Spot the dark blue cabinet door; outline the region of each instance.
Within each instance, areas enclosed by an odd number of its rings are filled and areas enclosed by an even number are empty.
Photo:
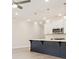
[[[46,41],[48,42],[44,42],[44,49],[46,50],[44,50],[46,54],[48,54],[54,56],[58,56],[59,58],[59,43],[58,42],[54,42]]]
[[[66,43],[64,42],[61,43],[60,52],[60,56],[64,58],[65,59],[66,57]]]
[[[43,45],[41,41],[32,41],[31,44],[31,51],[40,52],[38,53],[43,53]]]

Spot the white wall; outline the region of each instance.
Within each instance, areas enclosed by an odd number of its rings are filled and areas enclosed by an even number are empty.
[[[45,24],[44,31],[45,34],[52,34],[52,29],[55,28],[62,28],[63,26],[64,30],[64,33],[66,33],[66,23],[65,19],[57,20],[55,20],[55,19]]]
[[[66,35],[64,34],[59,35],[55,34],[56,35],[50,35],[53,34],[52,31],[53,28],[62,28],[63,26],[64,30],[64,33],[66,33],[66,25],[65,27],[66,23],[65,19],[57,20],[55,20],[55,19],[47,23],[45,23],[44,30],[45,35],[45,39],[51,40],[49,39],[54,38],[65,38],[66,40]]]
[[[37,24],[35,24],[31,22],[32,23],[20,20],[14,20],[13,18],[12,27],[12,48],[18,48],[25,47],[29,47],[30,45],[29,40],[32,39],[39,39],[45,37],[43,36],[44,32],[44,28],[43,25]]]

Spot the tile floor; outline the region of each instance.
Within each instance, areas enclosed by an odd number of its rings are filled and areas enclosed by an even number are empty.
[[[13,49],[12,54],[12,59],[64,59],[62,58],[57,57],[44,54],[34,52],[30,52],[30,49],[26,48],[20,48],[18,49]]]

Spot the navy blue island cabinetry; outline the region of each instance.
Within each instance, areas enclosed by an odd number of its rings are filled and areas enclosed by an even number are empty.
[[[31,47],[30,50],[36,52],[42,53],[54,56],[61,57],[65,59],[66,59],[66,42],[56,41],[50,41],[36,40],[30,40]]]

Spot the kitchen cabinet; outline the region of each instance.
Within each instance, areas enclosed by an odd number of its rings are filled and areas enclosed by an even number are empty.
[[[64,42],[61,43],[60,52],[60,56],[64,58],[66,57],[66,43]]]
[[[65,59],[66,57],[66,42],[60,42],[52,41],[48,41],[34,40],[30,40],[31,45],[30,50],[32,51],[41,53],[50,55],[64,58]]]

